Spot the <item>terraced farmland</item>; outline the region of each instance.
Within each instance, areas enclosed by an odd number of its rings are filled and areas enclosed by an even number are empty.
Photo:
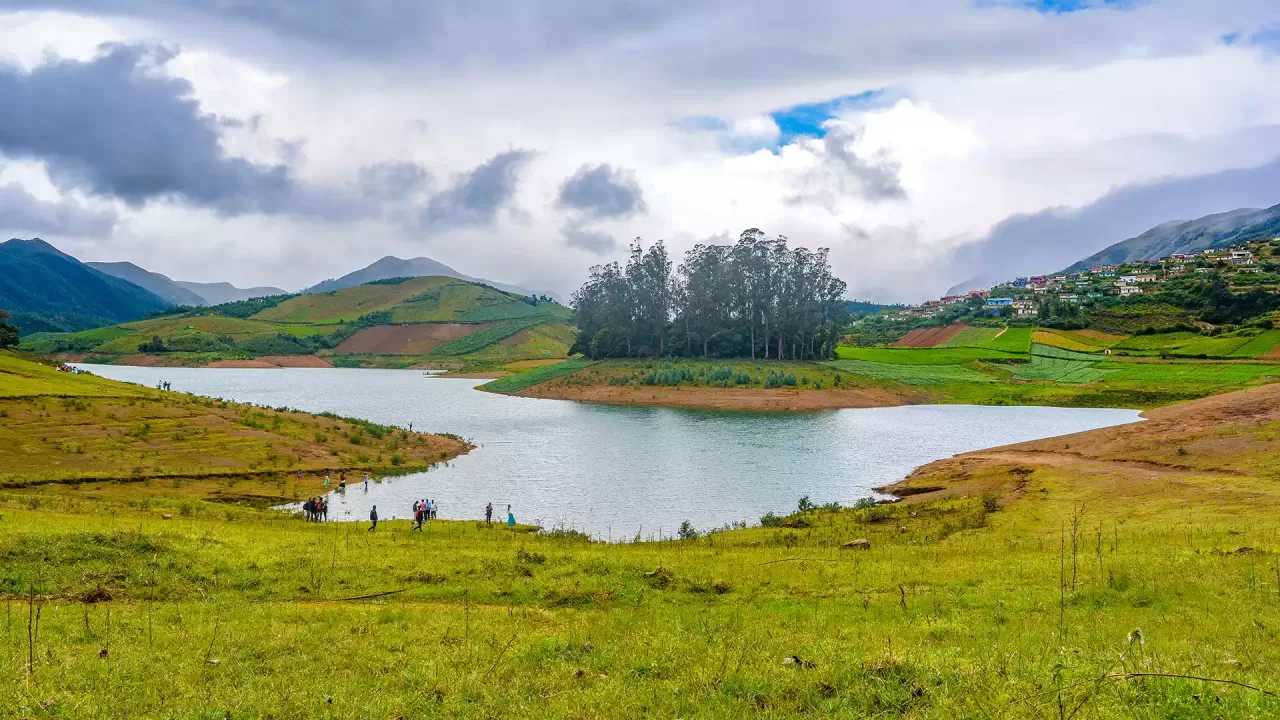
[[[909,385],[931,385],[960,382],[985,383],[996,382],[994,377],[963,364],[935,365],[915,365],[893,364],[850,359],[845,359],[823,363],[830,367],[864,377],[881,380],[890,380]]]

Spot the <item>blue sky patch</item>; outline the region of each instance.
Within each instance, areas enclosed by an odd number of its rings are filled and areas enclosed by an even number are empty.
[[[780,129],[779,146],[787,144],[799,136],[822,137],[827,133],[822,124],[843,112],[874,107],[883,103],[885,91],[881,89],[868,91],[858,94],[839,97],[816,103],[801,104],[768,113]]]
[[[1127,9],[1136,4],[1135,0],[978,0],[977,5],[981,7],[1020,7],[1047,14],[1064,14],[1093,9]]]
[[[1280,51],[1280,23],[1264,29],[1255,33],[1250,36],[1250,42],[1255,45],[1259,45]]]

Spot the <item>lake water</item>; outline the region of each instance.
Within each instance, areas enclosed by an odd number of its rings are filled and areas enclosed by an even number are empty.
[[[382,518],[408,518],[414,498],[436,499],[440,518],[479,519],[487,501],[503,519],[509,502],[518,521],[577,529],[602,539],[670,536],[684,519],[705,530],[741,520],[754,523],[766,512],[790,513],[805,494],[818,504],[834,501],[846,505],[873,494],[871,489],[900,479],[921,464],[962,452],[1137,421],[1138,413],[1132,410],[1023,407],[925,406],[798,413],[744,413],[606,406],[496,395],[472,389],[484,380],[430,378],[419,371],[336,369],[205,369],[84,366],[98,375],[152,386],[168,380],[176,391],[315,412],[324,411],[425,431],[448,431],[479,445],[470,453],[429,472],[400,476],[334,494],[330,519],[363,519],[375,503]]]

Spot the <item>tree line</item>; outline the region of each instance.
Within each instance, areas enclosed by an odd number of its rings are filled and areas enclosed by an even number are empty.
[[[740,357],[805,360],[831,357],[850,316],[844,282],[832,275],[827,249],[788,248],[786,237],[769,237],[757,229],[748,229],[731,245],[699,244],[686,253],[679,267],[674,269],[661,240],[645,250],[638,238],[624,267],[617,262],[591,267],[588,281],[572,296],[578,334],[571,351],[595,358],[674,356]]]

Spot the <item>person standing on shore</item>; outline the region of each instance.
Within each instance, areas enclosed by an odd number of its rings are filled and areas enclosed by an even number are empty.
[[[511,506],[512,505],[508,504],[507,513],[507,523],[508,527],[514,527],[516,523],[514,516],[511,510]]]
[[[378,516],[376,508],[376,505],[372,506],[369,518],[371,522],[370,528],[368,528],[368,532],[374,532],[376,528],[378,521]]]
[[[491,501],[486,505],[485,512],[485,518],[486,526],[491,526],[492,520],[493,511],[493,507]]]

